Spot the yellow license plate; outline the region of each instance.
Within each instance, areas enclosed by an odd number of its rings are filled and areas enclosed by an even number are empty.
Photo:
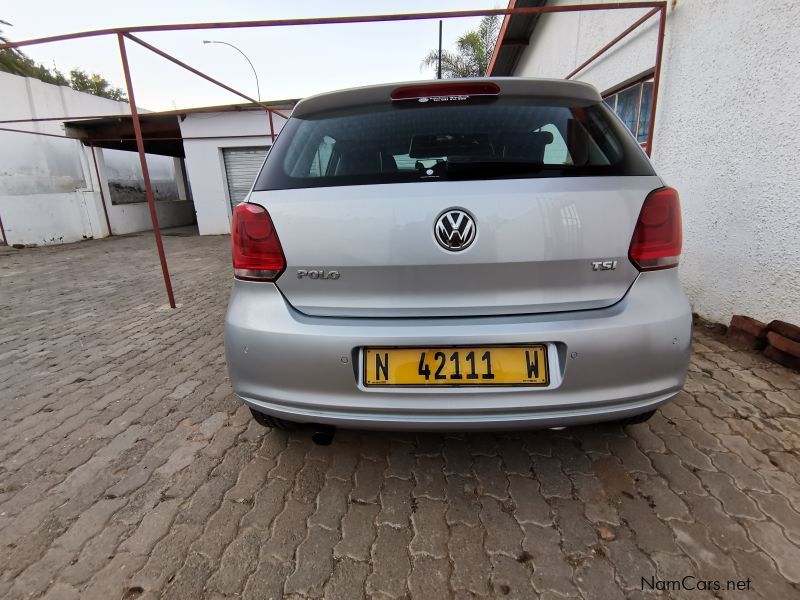
[[[533,344],[531,345],[482,347],[382,348],[367,348],[363,353],[364,385],[369,386],[448,386],[452,387],[469,386],[548,386],[549,374],[547,350],[545,345]]]

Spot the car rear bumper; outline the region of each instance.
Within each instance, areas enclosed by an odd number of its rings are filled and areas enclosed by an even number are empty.
[[[234,391],[249,407],[289,420],[359,428],[437,430],[506,429],[562,426],[623,418],[654,409],[679,393],[686,377],[691,345],[691,311],[674,269],[641,274],[621,302],[605,309],[547,314],[464,318],[370,318],[310,317],[293,309],[273,284],[238,281],[234,283],[225,324],[225,345],[229,372]],[[360,351],[365,346],[410,346],[527,344],[537,342],[548,343],[552,377],[548,388],[455,388],[433,389],[405,388],[365,388],[360,381]]]

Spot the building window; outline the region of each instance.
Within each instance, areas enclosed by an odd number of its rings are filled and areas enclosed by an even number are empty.
[[[634,135],[642,146],[648,142],[648,134],[651,115],[650,116],[653,87],[653,80],[641,81],[605,96],[604,101],[620,118]]]

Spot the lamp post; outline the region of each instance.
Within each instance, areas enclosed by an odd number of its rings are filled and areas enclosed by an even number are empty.
[[[439,35],[438,58],[437,75],[437,79],[442,79],[442,30],[443,22],[441,19],[439,22]]]
[[[261,101],[260,92],[260,88],[259,83],[258,76],[253,64],[247,56],[241,49],[234,45],[230,43],[222,41],[214,40],[203,40],[203,44],[223,44],[231,47],[238,51],[247,61],[251,68],[253,72],[256,81],[257,91],[257,97],[259,102]]]

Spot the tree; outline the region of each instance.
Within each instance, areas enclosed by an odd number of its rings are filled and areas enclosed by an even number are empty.
[[[70,80],[69,84],[72,89],[115,100],[127,102],[127,95],[119,88],[113,87],[105,78],[95,73],[90,75],[81,69],[75,68],[70,71]]]
[[[127,97],[121,89],[114,87],[104,78],[98,74],[88,74],[80,68],[71,69],[69,78],[56,68],[49,69],[43,65],[39,64],[22,52],[15,48],[0,50],[0,70],[13,74],[37,79],[49,84],[68,86],[75,90],[115,100],[127,102]],[[0,29],[0,44],[9,42]],[[0,24],[9,26],[7,22],[0,20]]]
[[[477,30],[470,31],[459,37],[457,43],[457,51],[453,52],[445,50],[442,51],[442,77],[447,78],[480,77],[486,74],[494,49],[499,32],[500,22],[499,17],[495,15],[483,17]],[[435,72],[439,62],[438,50],[431,50],[425,57],[420,65],[422,69],[432,68]]]

